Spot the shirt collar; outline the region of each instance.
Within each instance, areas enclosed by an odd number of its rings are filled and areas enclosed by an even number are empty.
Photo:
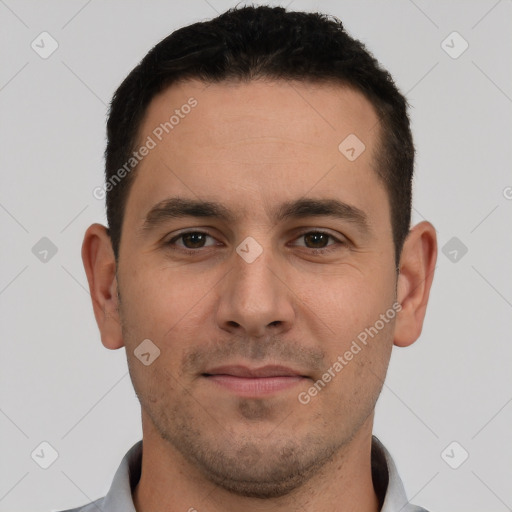
[[[410,504],[407,498],[404,487],[394,462],[390,454],[377,437],[372,436],[372,476],[374,483],[374,487],[378,496],[382,501],[381,512],[427,512],[423,509]]]
[[[420,512],[425,510],[409,504],[404,488],[391,455],[377,437],[372,436],[372,476],[376,492],[382,504],[381,512]],[[136,512],[132,498],[132,491],[140,480],[142,457],[142,441],[139,441],[126,453],[115,475],[110,489],[102,503],[102,511],[107,512]]]

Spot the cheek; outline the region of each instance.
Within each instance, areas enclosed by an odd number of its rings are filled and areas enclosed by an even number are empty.
[[[393,344],[393,319],[388,319],[388,323],[379,324],[375,328],[375,320],[365,327],[351,326],[352,332],[346,336],[338,338],[338,342],[330,346],[328,352],[329,367],[323,375],[322,380],[329,379],[329,373],[334,375],[328,385],[328,392],[324,397],[324,404],[336,403],[341,407],[351,411],[350,415],[358,416],[358,410],[365,407],[370,413],[382,388]]]
[[[348,343],[366,328],[372,326],[392,305],[394,301],[394,281],[391,275],[377,274],[364,274],[353,269],[344,275],[332,276],[328,279],[319,280],[312,286],[311,281],[302,283],[302,292],[298,294],[303,301],[303,315],[312,321],[316,318],[317,325],[324,328],[327,338],[335,339],[340,344]]]
[[[198,306],[201,298],[210,288],[208,284],[209,279],[205,276],[187,276],[179,268],[157,267],[143,269],[140,268],[125,280],[126,284],[123,288],[122,293],[123,301],[126,305],[126,311],[129,315],[129,320],[136,321],[136,325],[150,327],[153,332],[162,335],[170,329],[181,319],[187,316]],[[130,268],[137,268],[135,264]]]
[[[204,333],[212,331],[215,327],[212,323],[214,307],[211,291],[219,280],[219,276],[202,273],[192,275],[183,270],[159,267],[144,271],[139,267],[138,271],[125,281],[126,285],[122,290],[123,335],[127,351],[133,360],[134,375],[143,390],[148,386],[154,386],[154,393],[148,390],[149,396],[158,396],[158,384],[168,391],[177,386],[177,392],[180,388],[172,378],[182,379],[182,359],[186,351],[204,341],[205,337]],[[141,364],[134,355],[134,351],[144,339],[150,339],[160,351],[158,358],[151,366],[140,368]],[[152,373],[153,366],[163,367],[162,370],[155,369],[156,373]]]
[[[173,402],[173,397],[182,396],[183,384],[179,384],[179,379],[175,376],[176,372],[174,368],[169,368],[168,362],[162,360],[162,357],[156,360],[149,366],[145,366],[134,356],[129,359],[129,365],[130,375],[135,392],[145,411],[151,414],[159,415],[164,414],[169,405]],[[160,421],[155,416],[157,425]]]

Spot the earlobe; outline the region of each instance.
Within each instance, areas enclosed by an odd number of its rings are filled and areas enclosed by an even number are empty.
[[[429,222],[424,221],[415,226],[410,232],[404,244],[400,260],[397,294],[397,301],[401,304],[402,308],[397,318],[395,329],[394,344],[402,347],[409,346],[417,340],[421,333],[434,273],[437,256],[437,241],[435,229]]]
[[[102,342],[105,347],[111,349],[117,349],[124,346],[121,327],[117,290],[116,263],[110,238],[106,228],[100,224],[93,224],[86,230],[82,246],[82,259],[87,277],[95,316],[101,335]]]

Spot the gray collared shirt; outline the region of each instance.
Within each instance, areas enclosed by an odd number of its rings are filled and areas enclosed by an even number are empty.
[[[132,498],[132,491],[138,483],[141,473],[142,451],[142,441],[138,441],[125,455],[115,475],[111,486],[106,496],[91,503],[74,509],[70,509],[62,512],[136,512]],[[408,502],[403,485],[391,456],[387,450],[377,438],[373,435],[372,444],[372,475],[376,493],[383,502],[381,512],[428,512],[423,508],[415,506]]]

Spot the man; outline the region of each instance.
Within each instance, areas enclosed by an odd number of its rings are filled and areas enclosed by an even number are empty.
[[[95,223],[86,231],[82,253],[102,342],[109,350],[125,347],[131,378],[141,404],[143,437],[125,456],[106,497],[77,510],[113,512],[186,511],[328,511],[388,512],[425,510],[409,504],[390,454],[372,434],[375,403],[381,391],[393,345],[408,346],[420,336],[437,254],[435,230],[427,221],[409,229],[414,151],[405,101],[391,79],[359,41],[350,38],[336,18],[267,7],[246,7],[228,11],[214,20],[179,29],[153,48],[116,91],[109,115],[105,189],[109,229]]]

